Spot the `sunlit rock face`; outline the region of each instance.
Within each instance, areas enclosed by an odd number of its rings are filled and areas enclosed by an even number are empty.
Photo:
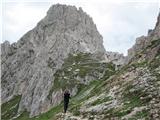
[[[48,110],[52,107],[58,104],[62,99],[61,95],[63,91],[53,91],[52,99],[47,98],[47,94],[48,95],[53,83],[54,79],[54,74],[57,70],[61,68],[65,58],[67,58],[68,54],[83,52],[87,53],[91,53],[100,59],[104,59],[105,51],[103,44],[102,36],[99,33],[91,17],[84,12],[81,8],[77,9],[77,7],[58,4],[51,6],[47,13],[47,15],[38,23],[36,27],[25,34],[18,42],[11,44],[7,41],[1,44],[2,72],[2,101],[3,103],[9,100],[16,95],[22,95],[22,97],[19,106],[19,112],[25,110],[30,111],[30,116],[34,116],[39,114]]]

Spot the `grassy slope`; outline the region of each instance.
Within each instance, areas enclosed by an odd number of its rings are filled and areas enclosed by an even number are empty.
[[[79,102],[78,100],[77,102],[74,109],[71,109],[70,113],[71,112],[75,115],[81,115],[84,113],[81,113],[77,110],[83,106],[83,103],[93,96],[97,96],[96,92],[97,92],[98,90],[98,94],[104,93],[115,86],[116,86],[120,85],[122,90],[121,91],[122,94],[120,94],[121,98],[119,98],[119,101],[124,104],[117,108],[113,107],[114,108],[104,110],[103,113],[97,112],[99,113],[95,113],[89,112],[91,113],[85,113],[89,115],[89,116],[96,115],[100,114],[99,115],[103,114],[105,116],[104,119],[115,118],[122,119],[122,117],[128,115],[132,112],[133,112],[135,108],[147,106],[151,103],[149,102],[153,99],[150,97],[149,98],[149,94],[145,88],[138,88],[137,90],[137,86],[133,84],[134,79],[130,82],[126,82],[121,79],[122,75],[127,73],[132,70],[142,69],[142,71],[146,69],[149,70],[150,75],[151,79],[153,77],[157,78],[155,80],[151,80],[150,83],[152,85],[156,88],[158,89],[158,82],[160,79],[160,72],[158,69],[159,66],[160,68],[160,54],[158,53],[152,61],[148,61],[147,59],[141,59],[141,55],[144,55],[148,53],[146,52],[157,47],[158,47],[160,40],[154,40],[150,45],[146,47],[146,49],[136,54],[136,60],[133,61],[129,64],[125,66],[120,70],[116,72],[112,79],[105,79],[106,81],[101,82],[100,85],[99,89],[95,89],[92,91],[88,94],[92,96],[90,96],[85,99],[83,99]],[[149,111],[147,108],[137,112],[128,119],[133,120],[135,120],[145,118],[145,119],[149,119]],[[109,98],[106,98],[106,100],[104,99],[98,99],[87,105],[88,106],[92,107],[93,106],[97,106],[100,104],[102,104],[108,102]],[[142,79],[141,76],[137,76],[136,80],[137,79]],[[96,91],[93,95],[90,94],[92,94],[94,90]],[[134,89],[135,91],[132,92],[130,91]],[[118,95],[119,93],[117,92],[116,94]],[[111,86],[110,87],[110,88],[107,87]]]
[[[21,96],[16,96],[14,97],[13,98],[13,99],[3,104],[2,104],[1,108],[2,116],[1,115],[2,119],[3,120],[7,120],[12,118],[17,114],[18,110],[18,103],[20,102]]]
[[[62,66],[62,69],[58,70],[55,75],[55,78],[52,89],[51,89],[49,94],[48,97],[50,98],[51,95],[53,91],[63,89],[65,89],[67,85],[68,88],[73,87],[76,85],[77,85],[78,89],[78,94],[77,92],[76,96],[73,96],[70,102],[70,109],[68,109],[72,112],[73,110],[75,115],[77,111],[76,110],[80,104],[81,102],[89,98],[90,97],[95,95],[95,92],[98,93],[102,83],[104,79],[106,79],[113,74],[114,74],[115,67],[114,66],[112,63],[102,63],[92,58],[91,54],[82,53],[78,53],[80,54],[71,55],[67,58]],[[50,120],[54,119],[56,113],[62,112],[63,110],[63,103],[59,104],[61,105],[58,105],[47,112],[40,115],[36,117],[30,118],[29,117],[29,113],[25,111],[18,117],[17,116],[16,120]],[[86,75],[95,75],[100,73],[103,73],[103,77],[98,79],[91,82],[87,85],[81,83],[75,79],[76,76],[80,76],[83,80]],[[16,110],[15,114],[12,115],[12,117],[16,116],[17,112]],[[18,99],[15,104],[19,105],[19,103]],[[7,106],[7,109],[9,109],[13,106]],[[14,101],[14,99],[13,99],[8,102]],[[6,120],[10,119],[8,118],[4,119]],[[88,92],[88,93],[86,92],[87,90]],[[9,112],[5,113],[8,114],[8,113]]]

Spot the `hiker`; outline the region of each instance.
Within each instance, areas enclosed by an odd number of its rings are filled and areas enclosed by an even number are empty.
[[[67,110],[70,97],[70,94],[68,90],[65,90],[64,95],[64,112],[65,114]]]

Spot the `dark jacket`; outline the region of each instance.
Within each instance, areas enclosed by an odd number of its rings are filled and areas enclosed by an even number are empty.
[[[69,102],[70,97],[70,93],[66,92],[64,94],[64,102]]]

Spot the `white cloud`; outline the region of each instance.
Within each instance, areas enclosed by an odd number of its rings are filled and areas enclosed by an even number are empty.
[[[45,16],[47,10],[50,5],[46,6],[39,3],[38,2],[35,6],[34,3],[6,3],[3,7],[3,40],[8,40],[12,42],[14,42],[18,40],[21,36],[31,29],[36,26],[37,22]],[[39,6],[36,6],[37,5]]]
[[[80,0],[82,1],[76,0],[31,0],[6,0],[3,4],[3,37],[1,41],[8,40],[11,42],[15,42],[21,37],[28,31],[36,26],[37,22],[41,20],[45,16],[47,11],[52,4],[60,3],[65,4],[75,5],[78,7],[82,7],[84,11],[88,13],[93,19],[96,24],[99,31],[102,35],[104,39],[104,45],[106,50],[113,51],[117,51],[125,54],[127,53],[127,49],[131,47],[135,42],[135,38],[142,35],[146,35],[147,30],[154,27],[159,10],[158,0],[101,0]]]

